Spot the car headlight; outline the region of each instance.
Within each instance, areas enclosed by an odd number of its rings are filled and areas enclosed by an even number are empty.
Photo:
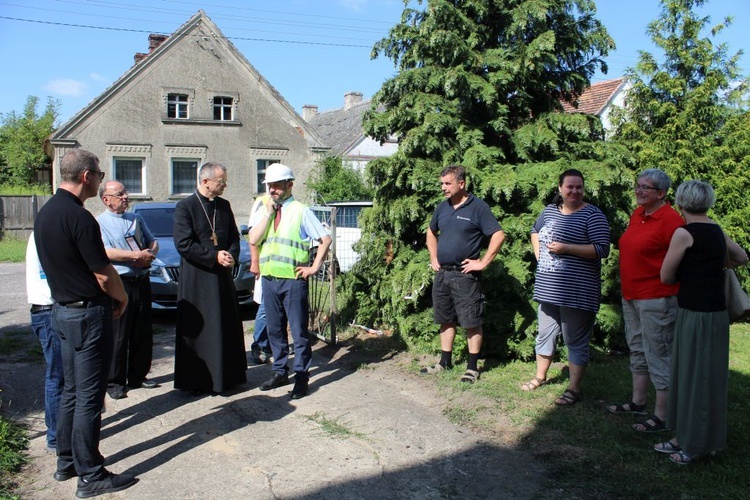
[[[166,267],[163,262],[156,258],[152,263],[151,267],[149,269],[149,276],[154,277],[160,278],[167,282],[171,280],[170,279],[166,271]]]

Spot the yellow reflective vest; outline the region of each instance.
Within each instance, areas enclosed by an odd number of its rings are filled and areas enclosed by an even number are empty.
[[[265,240],[261,242],[260,262],[260,272],[262,276],[294,279],[296,266],[307,266],[309,261],[309,241],[302,240],[300,235],[304,212],[308,207],[302,203],[292,199],[291,202],[283,206],[281,220],[277,230],[273,228],[273,220],[269,221]]]

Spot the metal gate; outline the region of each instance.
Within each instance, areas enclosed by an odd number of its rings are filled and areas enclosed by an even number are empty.
[[[338,310],[336,306],[335,280],[340,270],[336,254],[336,221],[337,207],[320,207],[316,206],[314,212],[331,234],[332,242],[325,260],[317,274],[309,278],[309,332],[330,345],[336,345],[336,324],[338,316]],[[317,256],[317,242],[313,242],[310,252],[310,265]]]

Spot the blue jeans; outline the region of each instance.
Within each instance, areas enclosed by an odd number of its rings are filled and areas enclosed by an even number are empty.
[[[251,347],[252,352],[262,351],[268,353],[271,351],[268,338],[265,305],[264,301],[262,298],[255,317],[253,340]]]
[[[98,480],[104,473],[103,458],[99,451],[101,423],[101,412],[104,401],[113,349],[112,305],[110,299],[101,299],[85,308],[76,308],[55,304],[53,309],[52,323],[59,333],[62,343],[62,356],[65,382],[62,397],[58,411],[57,442],[57,470],[64,470],[73,465],[80,478],[87,480]]]
[[[56,448],[57,442],[56,436],[58,408],[63,390],[64,378],[60,336],[51,324],[52,310],[30,313],[32,329],[38,338],[42,347],[46,364],[45,385],[45,422],[47,429],[47,446],[52,449]]]

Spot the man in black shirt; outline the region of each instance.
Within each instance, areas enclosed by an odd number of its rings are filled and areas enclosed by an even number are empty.
[[[42,266],[45,270],[54,302],[52,321],[61,337],[63,366],[65,382],[58,412],[57,441],[57,469],[53,478],[62,481],[78,476],[77,498],[86,498],[127,488],[137,481],[132,475],[111,473],[103,467],[103,458],[99,451],[101,416],[113,346],[112,320],[123,315],[128,300],[121,281],[105,252],[98,223],[82,205],[85,200],[96,195],[104,173],[100,170],[98,158],[87,150],[75,149],[64,155],[60,163],[61,186],[40,211],[35,222],[34,237]]]
[[[452,350],[458,324],[467,329],[467,335],[469,356],[466,371],[460,381],[473,384],[479,377],[477,362],[481,348],[484,301],[478,274],[489,265],[500,249],[505,237],[503,230],[485,202],[477,198],[466,190],[464,166],[450,165],[441,172],[441,188],[446,200],[438,205],[429,224],[426,241],[430,257],[431,268],[437,273],[433,283],[433,301],[434,321],[440,325],[441,359],[439,364],[421,369],[422,374],[432,374],[452,367]],[[478,258],[484,238],[489,238],[488,248],[483,257]]]

